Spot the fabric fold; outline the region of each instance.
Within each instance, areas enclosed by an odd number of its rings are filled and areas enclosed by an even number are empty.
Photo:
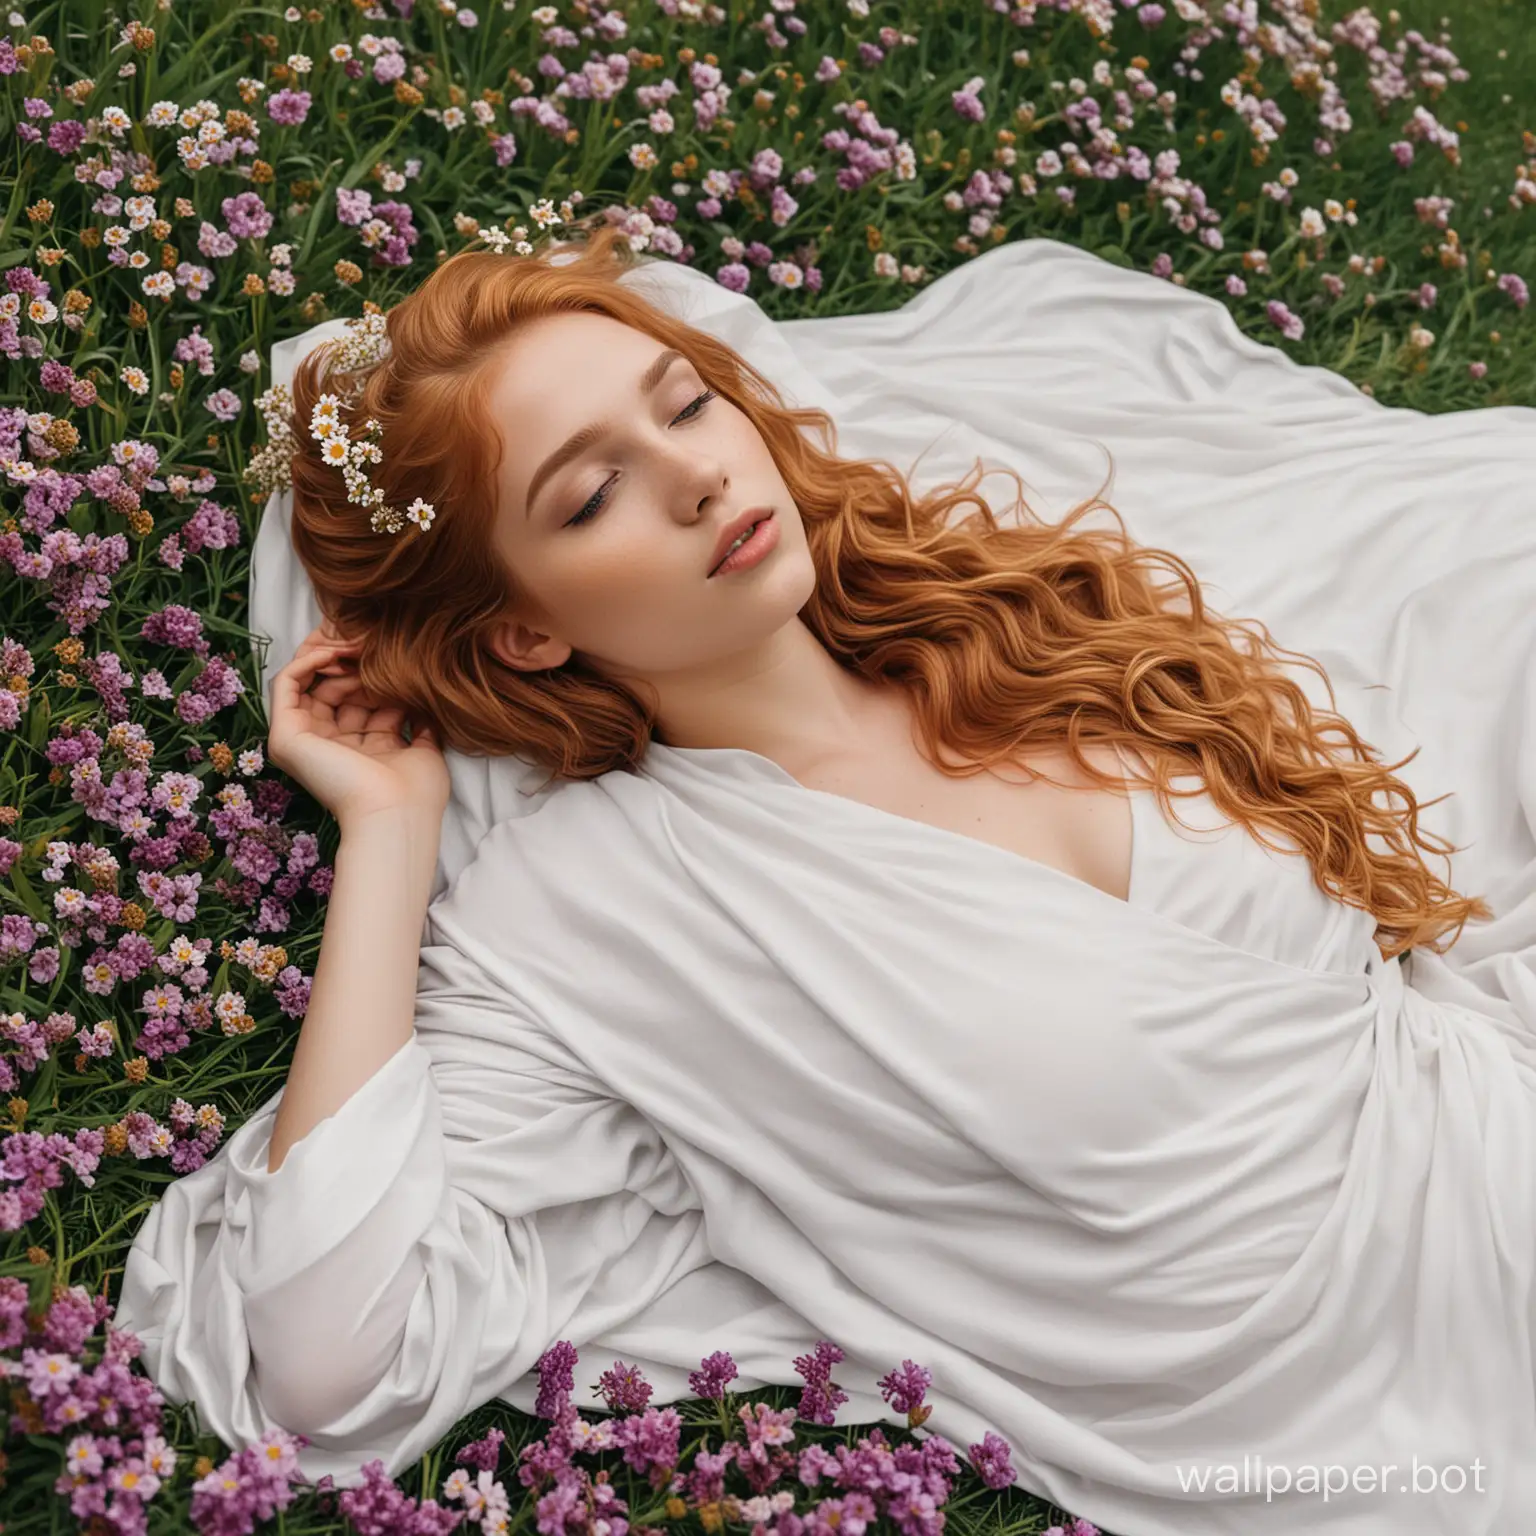
[[[447,1171],[428,1055],[413,1035],[336,1110],[294,1143],[276,1173],[266,1167],[281,1091],[230,1139],[227,1197],[235,1207],[245,1203],[248,1240],[242,1248],[237,1278],[248,1293],[278,1288],[295,1277],[295,1269],[313,1267],[344,1244],[385,1195],[413,1197],[411,1209],[430,1217],[440,1206]]]

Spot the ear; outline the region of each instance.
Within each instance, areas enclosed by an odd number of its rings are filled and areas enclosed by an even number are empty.
[[[572,645],[516,620],[507,620],[492,633],[489,643],[492,652],[507,665],[517,670],[534,672],[554,669],[564,664],[572,653]]]

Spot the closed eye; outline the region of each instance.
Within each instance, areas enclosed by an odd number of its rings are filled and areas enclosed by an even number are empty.
[[[591,520],[607,501],[612,487],[618,477],[616,473],[599,488],[578,513],[567,522],[566,527],[578,526]],[[678,422],[695,419],[716,396],[716,392],[707,388],[681,411],[671,424],[675,426]]]

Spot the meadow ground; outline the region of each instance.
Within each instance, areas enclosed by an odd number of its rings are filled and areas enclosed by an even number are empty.
[[[204,1160],[284,1081],[319,946],[335,824],[263,758],[266,730],[244,617],[249,548],[269,491],[282,485],[283,429],[267,391],[270,346],[322,319],[391,305],[486,228],[520,241],[577,216],[620,220],[638,248],[695,265],[781,319],[887,308],[1000,240],[1057,237],[1218,298],[1255,338],[1342,373],[1385,403],[1437,412],[1536,402],[1536,37],[1529,0],[1405,0],[1395,9],[1311,0],[1063,0],[998,9],[976,0],[706,6],[638,0],[625,14],[593,4],[327,4],[314,9],[200,0],[116,10],[92,0],[10,11],[0,57],[6,151],[0,343],[8,359],[0,429],[0,1089],[0,1358],[12,1380],[0,1502],[6,1533],[437,1530],[427,1499],[497,1530],[497,1494],[482,1512],[449,1478],[460,1448],[496,1429],[508,1437],[495,1469],[515,1529],[576,1530],[519,1485],[511,1452],[550,1428],[499,1404],[475,1409],[369,1513],[294,1485],[281,1435],[272,1457],[232,1456],[179,1405],[156,1407],[137,1363],[104,1356],[104,1319],[133,1233],[163,1187]],[[995,1448],[954,1447],[961,1461],[942,1515],[960,1536],[1039,1531],[1068,1518],[1017,1489],[988,1486]],[[747,1531],[758,1515],[697,1484],[674,1503],[609,1451],[564,1476],[585,1508],[589,1470],[607,1467],[636,1524]],[[698,1399],[649,1429],[685,1469],[703,1432],[717,1445],[738,1402]],[[799,1486],[790,1467],[778,1482],[809,1529],[858,1517],[857,1493]],[[934,1531],[875,1485],[867,1507],[881,1527]],[[801,1420],[793,1444],[852,1445],[864,1433]],[[799,1388],[750,1399],[807,1413]],[[738,1469],[722,1491],[748,1497]]]

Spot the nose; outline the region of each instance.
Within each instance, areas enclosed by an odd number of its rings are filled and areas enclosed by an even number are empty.
[[[731,482],[730,475],[721,461],[715,456],[682,450],[679,455],[680,462],[675,472],[678,494],[676,498],[677,515],[681,521],[692,523],[706,517],[712,501],[728,497]]]

